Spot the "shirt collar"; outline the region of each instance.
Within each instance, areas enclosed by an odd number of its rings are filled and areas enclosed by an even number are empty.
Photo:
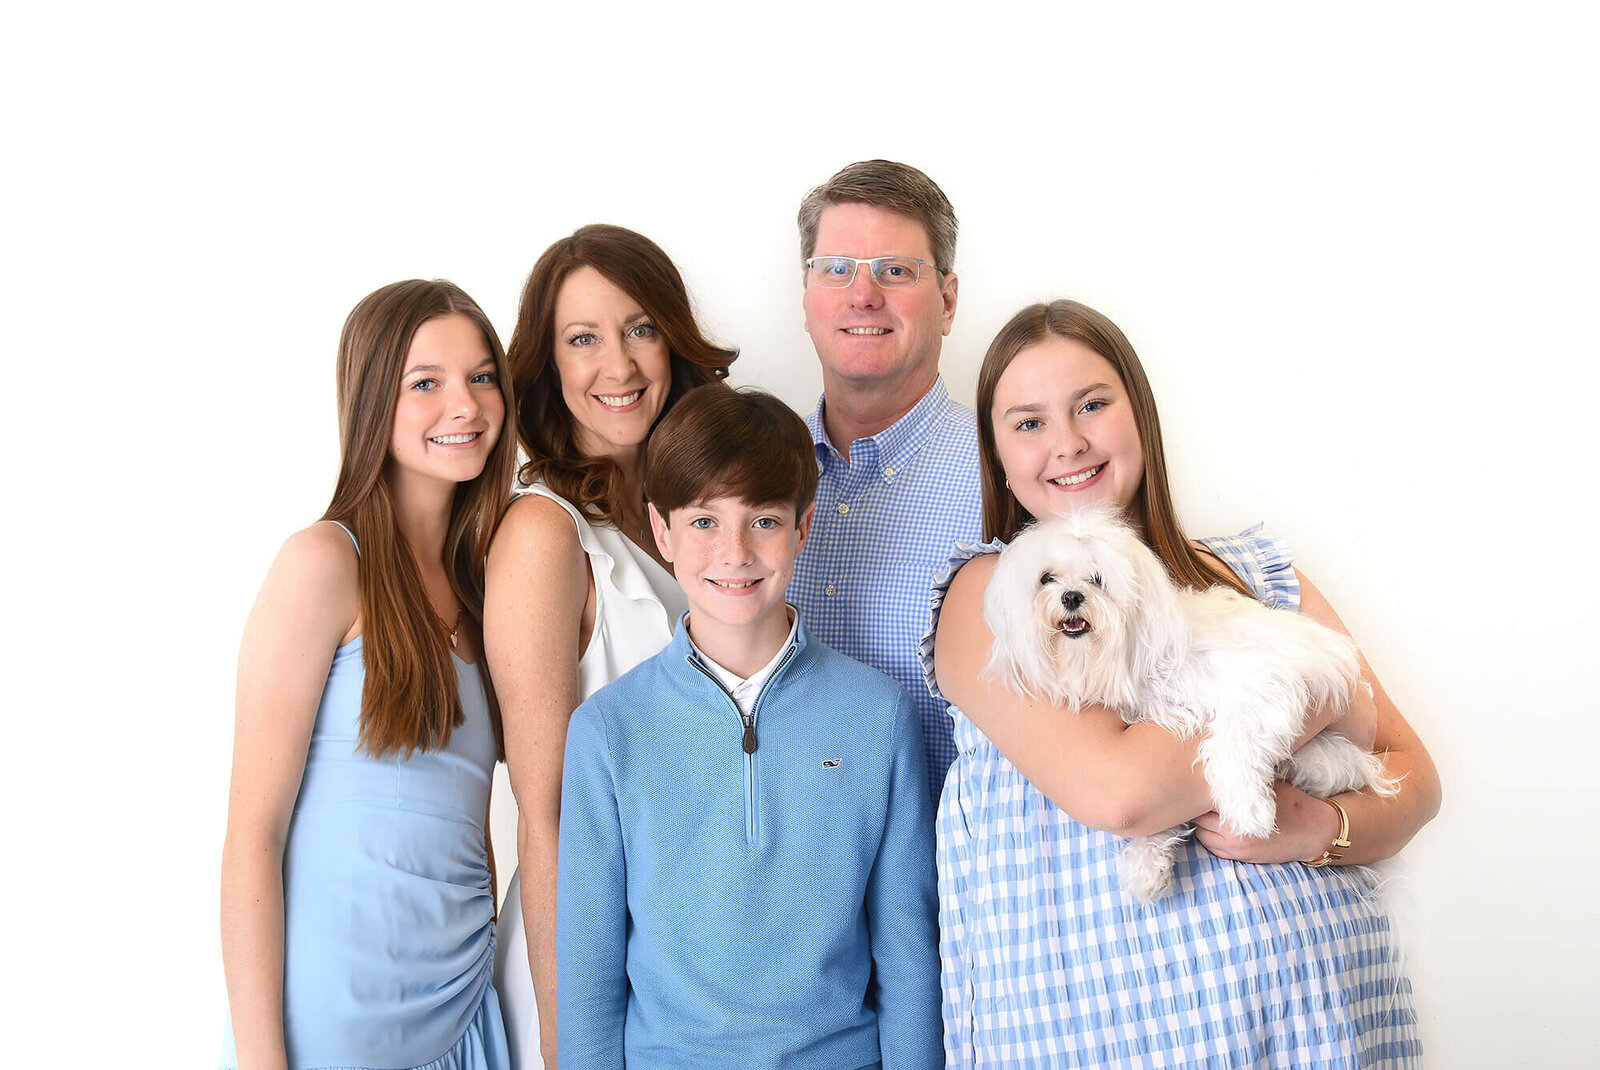
[[[902,468],[906,460],[915,455],[929,436],[939,417],[950,404],[950,398],[941,374],[923,397],[904,416],[868,440],[876,443],[880,462],[892,469]],[[828,456],[837,453],[837,449],[828,438],[823,418],[826,399],[824,395],[806,421],[816,447],[819,465],[824,464]]]
[[[738,700],[743,695],[754,695],[772,674],[785,653],[796,643],[799,619],[798,613],[792,605],[787,607],[791,625],[787,638],[764,666],[747,678],[742,678],[723,667],[706,654],[689,637],[687,640],[691,654],[702,666],[712,673],[728,692]],[[687,639],[687,623],[689,614],[685,614],[684,631]],[[746,707],[748,703],[740,702],[741,710]]]

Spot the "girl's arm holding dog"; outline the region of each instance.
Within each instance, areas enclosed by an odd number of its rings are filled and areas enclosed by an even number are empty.
[[[1353,848],[1343,856],[1342,864],[1366,864],[1392,857],[1439,811],[1441,792],[1437,771],[1424,745],[1390,699],[1362,657],[1362,679],[1372,684],[1377,715],[1374,751],[1383,755],[1389,774],[1401,780],[1399,794],[1388,797],[1349,791],[1335,797],[1349,815]],[[1281,781],[1276,786],[1279,832],[1261,841],[1225,833],[1215,812],[1209,812],[1196,819],[1198,841],[1215,855],[1244,862],[1265,863],[1316,859],[1329,847],[1339,830],[1339,817],[1331,806]],[[1318,589],[1297,571],[1302,591],[1301,613],[1348,635],[1348,630]]]
[[[973,559],[956,574],[944,602],[935,637],[935,669],[940,692],[959,707],[1040,792],[1084,825],[1122,836],[1150,835],[1188,821],[1211,808],[1210,792],[1197,759],[1198,739],[1182,739],[1149,724],[1126,724],[1114,710],[1092,706],[1075,713],[1014,693],[1001,682],[982,677],[995,639],[983,617],[984,597],[998,557],[989,555]],[[1336,720],[1332,711],[1312,711],[1299,742],[1303,742]]]

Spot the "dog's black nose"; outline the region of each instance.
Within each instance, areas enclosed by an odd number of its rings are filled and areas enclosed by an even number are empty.
[[[1084,596],[1078,591],[1074,590],[1070,590],[1063,593],[1060,600],[1064,608],[1068,610],[1075,610],[1081,606],[1084,601]]]

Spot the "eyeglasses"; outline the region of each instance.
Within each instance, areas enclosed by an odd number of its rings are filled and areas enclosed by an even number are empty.
[[[874,282],[880,287],[886,289],[915,287],[920,279],[920,268],[925,265],[937,269],[934,264],[914,257],[891,256],[863,259],[838,256],[822,256],[805,259],[807,282],[828,288],[845,288],[852,284],[859,265],[867,265]]]

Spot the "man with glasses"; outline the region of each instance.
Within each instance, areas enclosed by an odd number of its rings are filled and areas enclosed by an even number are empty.
[[[874,159],[849,165],[806,195],[798,213],[804,269],[804,322],[823,369],[823,396],[808,421],[821,467],[814,518],[788,594],[804,615],[807,628],[829,646],[889,674],[913,695],[923,725],[931,795],[936,803],[954,753],[950,719],[923,679],[916,650],[928,623],[928,591],[957,541],[978,541],[981,531],[975,414],[952,400],[939,374],[940,347],[954,320],[958,280],[952,269],[958,222],[942,190],[921,171],[904,164]]]

